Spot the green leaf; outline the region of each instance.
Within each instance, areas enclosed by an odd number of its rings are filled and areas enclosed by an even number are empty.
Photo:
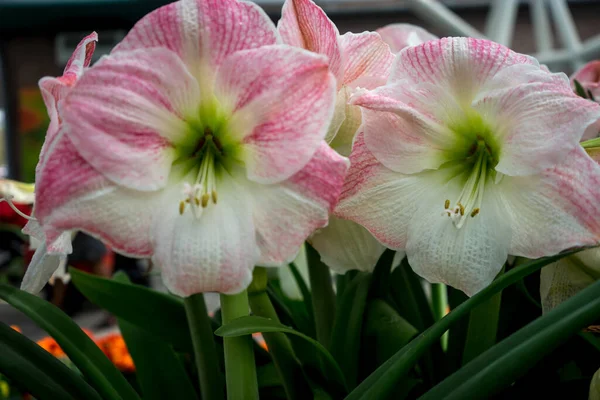
[[[333,328],[333,323],[335,319],[336,307],[335,296],[330,269],[320,260],[320,254],[307,242],[305,246],[309,273],[310,284],[312,293],[311,299],[316,331],[317,340],[327,348],[331,345],[331,336]]]
[[[257,368],[257,377],[259,388],[269,387],[282,386],[282,383],[274,363],[269,363],[264,365]]]
[[[574,79],[574,84],[577,95],[578,95],[583,98],[588,98],[588,96],[586,94],[586,92],[581,84],[578,80]]]
[[[392,265],[396,252],[387,248],[380,257],[373,271],[371,282],[370,297],[384,297],[388,293],[390,284],[391,270]]]
[[[345,375],[349,387],[352,388],[356,386],[360,349],[360,343],[364,312],[371,282],[371,273],[360,272],[350,283],[343,292],[338,306],[333,327],[331,343],[331,353],[341,367]]]
[[[197,399],[197,395],[185,369],[171,346],[135,325],[122,319],[118,319],[119,327],[136,367],[136,375],[141,388],[144,400],[161,400],[169,398],[182,399]],[[113,276],[115,281],[131,285],[127,275],[122,271]]]
[[[290,262],[289,267],[302,295],[304,304],[306,305],[306,309],[310,320],[314,320],[314,317],[312,307],[312,298],[311,293],[307,285],[295,264]]]
[[[183,302],[172,296],[137,285],[132,285],[99,277],[71,268],[70,272],[72,281],[87,299],[123,320],[135,325],[152,334],[166,342],[171,344],[177,349],[192,353],[193,347],[189,331],[189,327]]]
[[[0,284],[0,297],[8,303],[28,316],[41,328],[53,337],[70,359],[86,377],[90,383],[104,399],[139,399],[138,395],[118,370],[92,340],[68,316],[55,306],[38,297],[4,284]]]
[[[0,372],[27,390],[38,399],[79,399],[102,400],[99,395],[81,376],[29,339],[0,322]]]
[[[231,321],[221,327],[215,331],[215,335],[226,337],[234,337],[246,335],[259,332],[263,333],[272,332],[281,332],[297,336],[313,346],[314,349],[322,356],[323,364],[320,368],[324,376],[330,377],[340,385],[345,388],[346,384],[343,373],[335,360],[329,352],[317,341],[293,329],[272,320],[255,316],[245,316]]]
[[[573,335],[600,317],[600,280],[563,303],[548,313],[529,324],[482,354],[438,385],[423,396],[421,400],[456,399],[482,399],[489,398],[511,384],[545,356]]]
[[[583,249],[578,249],[559,254],[555,256],[543,258],[526,263],[514,268],[494,281],[488,286],[460,305],[413,340],[382,365],[349,394],[346,400],[365,399],[385,399],[393,389],[396,382],[405,376],[411,370],[422,355],[433,345],[439,342],[442,335],[454,324],[470,313],[473,308],[489,299],[501,290],[545,266],[562,258],[576,253]]]

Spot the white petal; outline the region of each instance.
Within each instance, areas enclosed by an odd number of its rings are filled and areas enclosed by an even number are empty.
[[[44,285],[48,282],[53,273],[56,271],[60,264],[66,262],[66,255],[54,255],[48,254],[45,243],[43,243],[36,250],[30,263],[27,269],[21,285],[21,289],[30,293],[36,294],[43,289]]]

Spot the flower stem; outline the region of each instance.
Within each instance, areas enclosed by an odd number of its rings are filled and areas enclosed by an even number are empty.
[[[269,353],[281,378],[282,383],[288,399],[305,399],[314,397],[300,365],[295,356],[294,351],[289,340],[284,333],[276,332],[270,333],[263,333],[264,338],[268,347]],[[266,269],[261,267],[256,267],[253,274],[254,278],[253,283],[249,288],[253,287],[255,281],[264,281],[264,287],[257,287],[254,292],[250,289],[248,297],[253,314],[279,322],[278,316],[266,292]]]
[[[207,400],[212,400],[223,399],[224,395],[223,391],[222,376],[219,370],[217,354],[211,322],[206,307],[203,294],[197,293],[184,299],[185,307],[194,349],[195,360],[197,368],[202,399]]]
[[[434,318],[436,322],[444,317],[446,313],[448,305],[447,290],[446,285],[439,283],[431,284],[432,310],[433,310]],[[448,331],[441,337],[441,345],[444,352],[447,348],[448,342]]]
[[[311,246],[307,244],[306,248],[308,264],[310,285],[311,285],[313,313],[315,318],[317,340],[327,348],[329,348],[335,315],[335,297],[331,275],[329,268],[320,261],[320,257],[316,250]]]
[[[224,344],[227,397],[230,400],[246,399],[251,400],[258,399],[258,387],[254,357],[253,344],[251,336],[241,336],[237,337],[224,337]],[[221,294],[220,298],[223,324],[224,325],[236,318],[249,315],[249,306],[247,292],[245,291],[235,295],[227,295]]]

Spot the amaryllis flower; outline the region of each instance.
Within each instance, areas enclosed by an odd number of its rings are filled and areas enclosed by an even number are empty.
[[[419,45],[427,41],[438,39],[437,37],[421,27],[415,25],[403,23],[396,23],[394,24],[390,24],[376,30],[376,32],[380,34],[381,38],[389,45],[392,52],[397,53],[406,47]]]
[[[286,0],[283,7],[281,19],[278,23],[278,30],[285,43],[327,56],[330,61],[330,68],[337,80],[337,95],[335,112],[325,140],[340,154],[347,156],[350,152],[355,135],[361,123],[361,112],[359,107],[348,103],[348,99],[357,88],[373,89],[385,83],[387,79],[393,59],[393,53],[376,32],[349,33],[340,36],[336,26],[327,16],[324,11],[311,0]],[[365,228],[351,221],[331,216],[328,226],[317,231],[309,240],[319,253],[323,262],[337,272],[342,273],[352,269],[371,270],[385,249]]]
[[[581,85],[586,92],[586,94],[588,90],[596,100],[596,101],[600,101],[600,60],[595,60],[597,61],[592,61],[586,64],[580,69],[571,76],[571,80],[573,89],[575,89],[574,81],[577,80]]]
[[[50,118],[50,122],[40,154],[39,161],[36,167],[36,179],[43,179],[48,160],[56,148],[55,146],[59,139],[59,132],[62,125],[62,118],[59,112],[59,105],[67,94],[89,65],[98,39],[97,34],[93,32],[81,40],[68,62],[61,77],[44,77],[39,81],[40,90]],[[71,240],[72,236],[71,232],[55,229],[49,226],[45,227],[40,225],[39,221],[34,218],[29,221],[23,231],[30,236],[30,245],[35,251],[24,276],[21,289],[35,293],[40,291],[55,271],[66,263],[67,256],[72,250]],[[46,199],[36,194],[36,203],[43,205]],[[47,234],[52,239],[46,240]],[[49,232],[44,231],[49,228]]]
[[[358,95],[350,101],[363,107],[363,124],[351,154],[351,166],[336,213],[363,225],[385,245],[395,249],[405,249],[412,268],[429,281],[446,283],[472,295],[490,283],[501,269],[509,254],[534,258],[554,254],[571,247],[597,243],[600,238],[600,169],[578,144],[586,128],[600,117],[600,106],[574,95],[565,74],[553,74],[540,67],[536,60],[489,41],[464,38],[446,38],[405,49],[398,55],[389,80],[385,86]]]
[[[164,282],[171,291],[182,296],[208,291],[236,293],[251,282],[253,265],[278,265],[292,259],[309,233],[327,223],[328,213],[338,198],[348,161],[331,150],[323,140],[334,109],[335,79],[329,71],[327,58],[301,49],[280,45],[275,27],[257,4],[233,0],[184,0],[162,7],[140,20],[118,46],[86,72],[62,102],[63,129],[38,184],[38,197],[45,200],[36,206],[36,217],[45,225],[58,230],[79,229],[99,237],[117,251],[136,257],[151,257],[162,270]]]

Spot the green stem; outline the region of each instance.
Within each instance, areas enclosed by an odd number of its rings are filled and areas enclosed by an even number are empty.
[[[593,138],[580,143],[581,145],[584,149],[596,147],[600,146],[600,138]]]
[[[227,398],[230,400],[249,400],[258,399],[258,388],[253,348],[252,336],[248,336],[230,337],[224,337],[224,351],[226,376]],[[237,318],[249,315],[249,306],[247,292],[245,291],[235,295],[227,295],[221,294],[220,298],[221,302],[222,320],[224,325]]]
[[[212,326],[206,307],[203,294],[199,293],[188,297],[184,299],[185,308],[190,330],[194,350],[195,360],[197,368],[202,400],[223,399],[224,395],[223,390],[222,377],[218,367],[218,361]]]
[[[316,250],[311,246],[307,244],[306,248],[308,264],[310,285],[311,285],[313,313],[315,318],[315,322],[317,338],[320,343],[327,348],[329,348],[335,315],[335,295],[333,289],[333,284],[331,274],[329,268],[320,261],[320,257]]]
[[[262,333],[267,344],[269,351],[282,382],[288,399],[296,399],[301,400],[313,397],[312,392],[304,375],[301,367],[295,356],[294,351],[289,340],[285,334],[277,332]],[[279,322],[278,316],[266,292],[266,288],[252,293],[250,292],[248,297],[250,306],[254,315],[264,317]],[[257,275],[266,275],[265,269],[257,266],[254,271],[254,279],[257,280]]]
[[[436,322],[443,318],[446,313],[448,306],[448,302],[447,289],[446,285],[440,283],[431,284],[432,307],[434,318]],[[447,348],[448,344],[448,331],[441,337],[441,345],[444,352]]]
[[[502,291],[499,292],[483,303],[472,310],[470,314],[464,350],[463,353],[462,364],[464,365],[493,346],[496,342]],[[503,268],[498,277],[504,272]]]

